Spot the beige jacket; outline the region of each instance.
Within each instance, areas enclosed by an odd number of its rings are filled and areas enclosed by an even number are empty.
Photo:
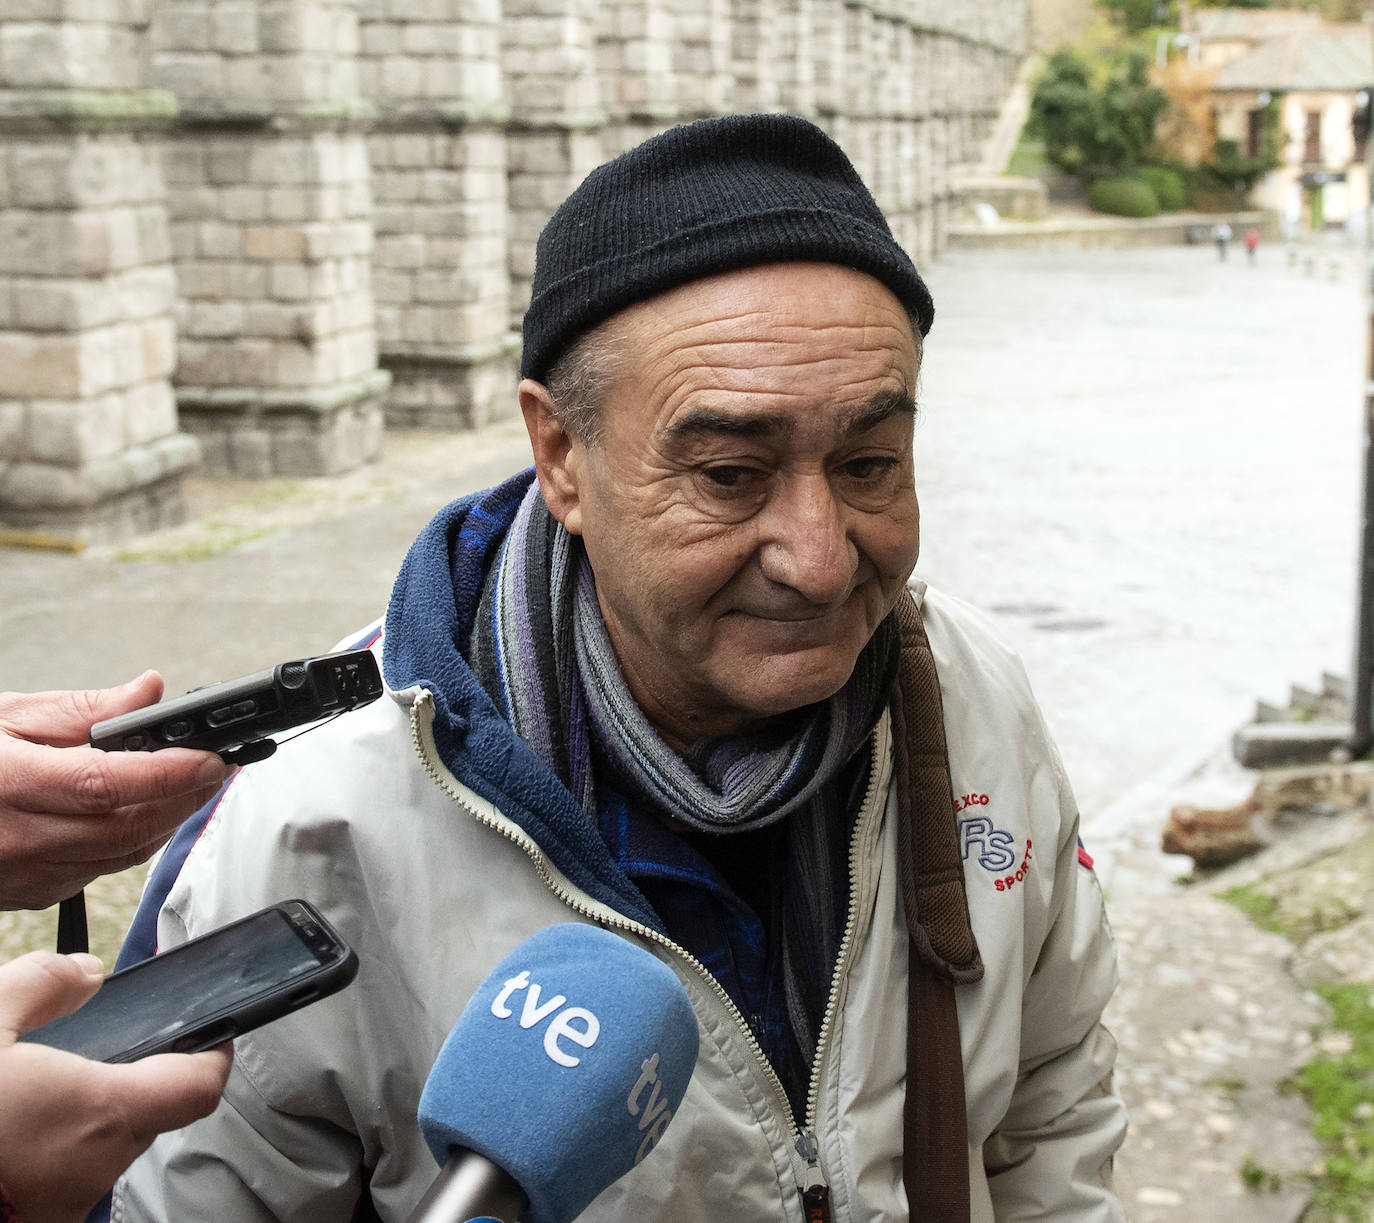
[[[851,918],[818,1054],[808,1118],[793,1118],[781,1088],[725,994],[683,951],[590,898],[558,872],[526,832],[453,777],[436,755],[430,730],[435,706],[423,690],[400,691],[307,736],[239,775],[192,851],[160,914],[159,943],[165,948],[271,902],[298,895],[315,901],[360,954],[361,971],[345,992],[238,1040],[226,1099],[210,1118],[156,1141],[116,1188],[114,1220],[349,1220],[367,1190],[383,1220],[403,1222],[437,1171],[414,1122],[418,1094],[443,1038],[486,972],[521,940],[551,923],[585,919],[625,931],[670,964],[684,982],[700,1022],[700,1057],[684,1104],[651,1159],[603,1193],[581,1217],[587,1223],[799,1223],[805,1166],[794,1145],[801,1130],[815,1132],[836,1223],[905,1223],[901,1149],[907,945],[898,879],[887,716],[874,736],[875,774],[851,847]],[[1019,663],[967,605],[918,589],[940,678],[971,917],[987,972],[982,982],[957,989],[967,1098],[973,1216],[976,1223],[1030,1219],[1101,1223],[1125,1219],[1109,1187],[1111,1157],[1125,1135],[1125,1109],[1109,1088],[1115,1046],[1099,1020],[1115,983],[1115,954],[1096,879],[1079,855],[1076,806]]]

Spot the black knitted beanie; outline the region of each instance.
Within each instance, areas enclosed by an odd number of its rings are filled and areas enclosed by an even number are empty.
[[[704,120],[670,129],[592,171],[555,212],[538,239],[531,303],[524,317],[521,376],[542,380],[558,357],[580,335],[623,308],[680,284],[737,268],[797,259],[836,263],[870,274],[888,287],[918,321],[923,336],[933,321],[933,300],[909,257],[895,241],[880,209],[839,146],[811,122],[786,114],[753,114]]]

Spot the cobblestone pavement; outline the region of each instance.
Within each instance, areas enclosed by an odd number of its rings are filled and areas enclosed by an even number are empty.
[[[916,457],[923,512],[922,577],[981,606],[1022,653],[1075,783],[1120,944],[1123,984],[1109,1017],[1121,1043],[1121,1081],[1134,1118],[1117,1177],[1134,1221],[1288,1221],[1302,1205],[1298,1182],[1269,1195],[1246,1192],[1239,1173],[1246,1160],[1283,1173],[1312,1163],[1300,1106],[1273,1088],[1301,1054],[1316,1005],[1284,971],[1284,948],[1204,892],[1172,886],[1186,865],[1158,853],[1158,832],[1170,804],[1217,788],[1236,794],[1247,782],[1217,756],[1258,697],[1283,702],[1289,682],[1315,683],[1321,670],[1346,671],[1352,623],[1362,406],[1363,317],[1358,253],[1338,246],[1308,268],[1264,247],[1256,266],[1184,247],[1128,251],[958,254],[928,269],[938,310],[923,377]],[[448,496],[492,482],[524,460],[519,428],[504,425],[464,439],[393,435],[381,466],[342,479],[225,487],[196,483],[198,519],[191,527],[80,557],[0,551],[0,685],[19,689],[116,683],[153,664],[174,692],[326,646],[382,612],[391,577],[415,531]],[[51,917],[2,917],[0,939],[8,951],[49,942]],[[117,921],[133,885],[117,879],[92,899]]]
[[[1310,1196],[1302,1175],[1320,1158],[1304,1103],[1280,1085],[1311,1053],[1311,1025],[1324,1016],[1321,1002],[1295,983],[1289,971],[1293,948],[1283,937],[1262,931],[1208,888],[1179,886],[1188,861],[1166,858],[1158,850],[1160,825],[1170,806],[1184,800],[1227,806],[1249,790],[1251,779],[1223,749],[1184,774],[1160,773],[1136,786],[1102,813],[1090,841],[1098,852],[1120,955],[1121,982],[1106,1019],[1120,1046],[1117,1082],[1132,1116],[1128,1140],[1117,1162],[1117,1186],[1133,1223],[1174,1223],[1188,1218],[1213,1223],[1290,1223],[1300,1218]],[[1246,1187],[1244,1170],[1282,1181],[1262,1193]]]

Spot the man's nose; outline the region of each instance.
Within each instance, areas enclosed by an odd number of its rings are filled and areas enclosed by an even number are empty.
[[[808,601],[820,604],[836,602],[848,595],[859,557],[850,536],[845,505],[837,499],[825,475],[815,474],[784,481],[770,499],[760,562],[766,578],[800,592]]]

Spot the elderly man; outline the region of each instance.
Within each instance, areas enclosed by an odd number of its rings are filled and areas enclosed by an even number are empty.
[[[170,852],[149,884],[161,944],[175,943],[286,894],[311,896],[356,946],[363,966],[351,990],[239,1041],[225,1102],[209,1120],[159,1140],[116,1191],[120,1219],[405,1219],[436,1171],[413,1122],[419,1090],[445,1033],[489,968],[521,939],[556,921],[600,922],[651,948],[683,979],[700,1022],[701,1052],[686,1100],[653,1158],[606,1190],[581,1217],[599,1221],[1121,1219],[1108,1174],[1125,1118],[1109,1086],[1114,1048],[1099,1019],[1114,982],[1114,953],[1068,787],[1020,667],[972,610],[909,581],[919,546],[911,444],[921,348],[934,314],[927,289],[841,150],[809,122],[776,115],[735,117],[674,128],[595,171],[553,216],[541,239],[518,390],[535,468],[445,508],[414,544],[394,590],[380,644],[390,695],[241,772],[180,864]]]

